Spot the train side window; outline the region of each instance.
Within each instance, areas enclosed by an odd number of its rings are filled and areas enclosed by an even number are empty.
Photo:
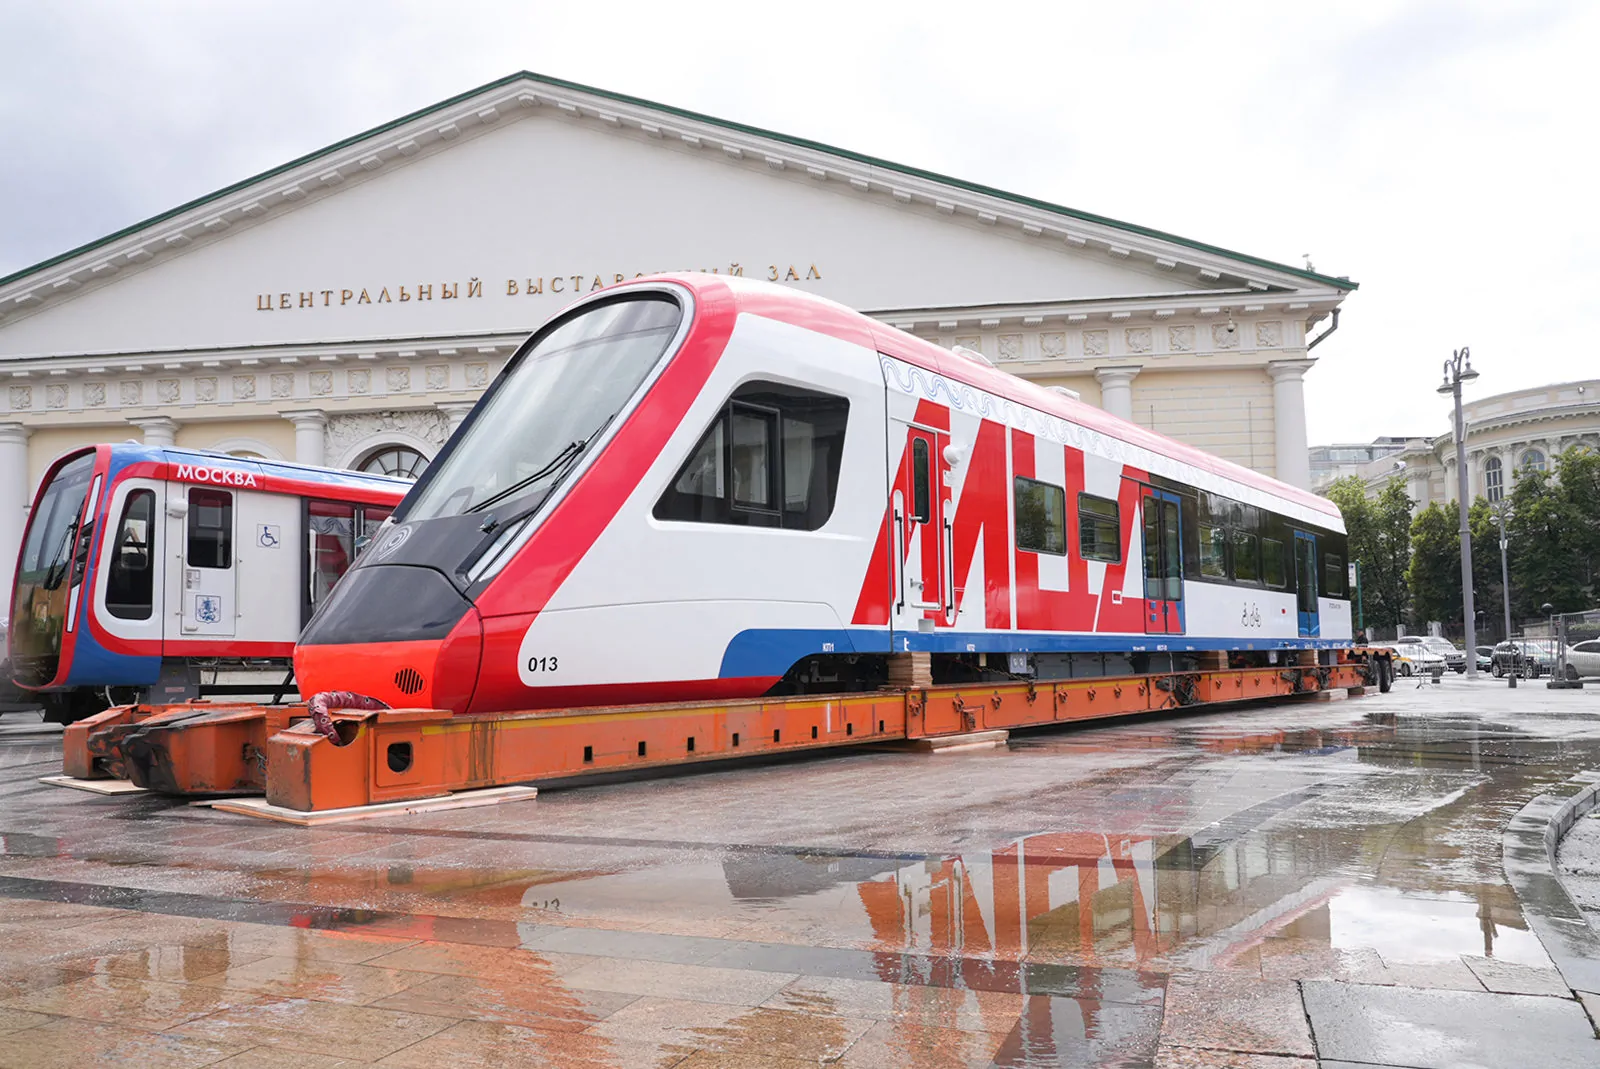
[[[849,404],[845,399],[776,384],[753,383],[741,388],[713,421],[652,512],[656,519],[752,526],[778,526],[795,530],[817,530],[826,523],[834,508]]]
[[[913,485],[912,518],[917,523],[928,523],[931,518],[931,480],[928,442],[923,438],[914,438],[912,444]]]
[[[1238,582],[1254,584],[1259,582],[1261,578],[1258,551],[1258,535],[1242,529],[1232,531],[1234,578]]]
[[[772,510],[775,506],[772,486],[774,470],[772,460],[775,453],[776,414],[735,404],[731,413],[731,470],[733,486],[733,502],[735,506],[763,510]]]
[[[1015,538],[1017,548],[1028,551],[1063,556],[1066,551],[1065,492],[1062,487],[1019,476],[1014,479]]]
[[[312,607],[318,606],[349,568],[356,557],[356,508],[348,503],[324,501],[309,501],[307,505],[309,597]]]
[[[226,491],[192,487],[188,493],[187,540],[187,563],[189,567],[223,569],[231,567],[232,560],[233,514],[233,493]]]
[[[1228,575],[1226,545],[1226,531],[1223,527],[1207,524],[1201,524],[1199,530],[1200,569],[1203,578],[1227,579]]]
[[[1117,562],[1121,560],[1120,518],[1116,501],[1110,500],[1080,492],[1078,502],[1080,545],[1080,556],[1086,560]]]
[[[1345,596],[1346,575],[1342,558],[1331,553],[1324,556],[1324,573],[1322,595],[1331,598],[1341,598]]]
[[[1263,562],[1262,577],[1267,588],[1284,590],[1287,584],[1287,573],[1285,563],[1285,545],[1281,540],[1270,538],[1262,538],[1262,554]]]
[[[106,589],[106,608],[111,615],[121,619],[144,620],[151,618],[153,610],[154,577],[152,567],[152,537],[155,495],[151,489],[137,489],[128,494],[114,539]]]

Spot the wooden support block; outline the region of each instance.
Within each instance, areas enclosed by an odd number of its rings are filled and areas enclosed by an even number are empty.
[[[888,673],[890,686],[899,689],[924,689],[932,686],[931,669],[931,653],[923,651],[892,654],[889,658]]]
[[[1198,664],[1198,670],[1207,672],[1224,671],[1229,667],[1227,651],[1213,651],[1209,650],[1197,652]]]
[[[1318,652],[1315,650],[1299,650],[1298,653],[1298,658],[1296,663],[1300,666],[1309,666],[1313,667],[1318,665]]]
[[[881,744],[876,748],[928,753],[945,753],[1000,748],[1008,744],[1009,732],[1005,730],[988,730],[958,734],[919,738]]]
[[[1364,685],[1346,688],[1346,693],[1348,697],[1358,697],[1363,696],[1367,693],[1367,689]]]
[[[301,811],[273,805],[262,798],[227,799],[206,802],[218,811],[258,817],[299,826],[313,826],[381,817],[492,805],[535,798],[538,793],[536,788],[525,786],[511,786],[462,791],[434,798],[382,803],[319,811]]]
[[[102,795],[121,795],[146,793],[145,789],[126,780],[118,779],[87,779],[66,775],[39,777],[38,782],[49,785],[65,787]]]

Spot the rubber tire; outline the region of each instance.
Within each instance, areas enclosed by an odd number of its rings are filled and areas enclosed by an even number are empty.
[[[1378,684],[1380,693],[1388,693],[1392,690],[1393,681],[1392,662],[1387,658],[1379,658],[1377,662]]]
[[[1566,679],[1570,681],[1576,681],[1579,677],[1578,673],[1574,666],[1569,663],[1566,666]]]
[[[1402,661],[1399,665],[1398,670],[1398,675],[1402,677],[1410,677],[1413,673],[1412,667],[1409,662]]]
[[[1497,663],[1493,663],[1491,669],[1493,677],[1497,679],[1502,678],[1504,674],[1502,667]]]
[[[1530,665],[1525,665],[1523,669],[1523,678],[1528,679],[1534,679],[1538,678],[1539,672],[1538,667],[1535,663]]]

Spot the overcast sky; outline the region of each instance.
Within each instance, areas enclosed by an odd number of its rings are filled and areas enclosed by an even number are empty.
[[[1468,397],[1600,373],[1600,268],[1597,263],[1595,52],[1600,45],[1600,3],[1135,4],[1131,3],[952,4],[702,3],[357,2],[281,0],[271,4],[0,1],[0,276],[333,141],[523,68],[837,145],[1299,266],[1308,252],[1317,270],[1361,283],[1307,381],[1311,442],[1447,431],[1446,402],[1434,393],[1444,357],[1467,344],[1482,375]]]

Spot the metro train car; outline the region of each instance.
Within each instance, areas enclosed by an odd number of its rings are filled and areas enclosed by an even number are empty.
[[[1344,526],[1333,503],[995,369],[977,353],[947,350],[831,302],[784,288],[726,276],[664,275],[618,284],[571,305],[527,339],[302,635],[294,659],[302,691],[354,691],[389,704],[466,713],[873,690],[917,667],[934,683],[1175,670],[1223,658],[1244,666],[1331,659],[1352,640]]]
[[[11,678],[44,705],[48,719],[69,722],[124,701],[180,701],[207,694],[274,692],[287,676],[296,635],[357,556],[358,548],[401,500],[411,482],[380,476],[208,452],[125,443],[87,447],[57,458],[41,482],[23,539],[14,581],[8,642]]]

